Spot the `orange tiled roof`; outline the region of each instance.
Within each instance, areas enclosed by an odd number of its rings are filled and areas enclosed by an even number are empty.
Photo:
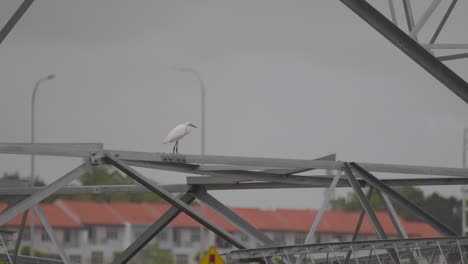
[[[45,204],[41,205],[47,216],[50,223],[55,227],[80,227],[84,225],[122,225],[127,222],[135,224],[151,224],[168,210],[171,206],[167,204],[134,203],[124,202],[100,203],[89,201],[59,200],[54,204]],[[264,231],[308,232],[317,214],[318,210],[288,209],[267,210],[254,208],[243,208],[233,207],[232,210],[258,229]],[[359,217],[359,212],[326,211],[317,229],[317,233],[353,234]],[[428,225],[421,222],[411,222],[400,219],[410,237],[432,237],[441,235]],[[205,213],[208,218],[229,232],[235,232],[239,230],[227,220],[209,208],[205,208]],[[181,213],[171,222],[171,226],[190,228],[198,228],[199,224],[186,214]],[[378,218],[386,232],[390,236],[396,236],[397,232],[386,212],[376,212]],[[360,233],[364,235],[374,235],[375,231],[372,224],[366,216],[363,222]],[[17,216],[6,225],[19,226],[21,216]],[[73,217],[68,216],[61,206],[69,209]],[[4,210],[6,204],[0,202],[0,210]],[[199,211],[199,206],[193,207]]]
[[[104,203],[99,203],[91,201],[64,200],[63,200],[60,200],[61,203],[72,211],[79,219],[82,224],[87,225],[122,225],[126,222],[120,217],[116,216],[109,206]]]
[[[50,204],[40,204],[40,206],[46,216],[48,221],[51,226],[61,228],[78,228],[83,227],[81,223],[75,220],[58,207],[54,205]],[[6,226],[20,226],[21,220],[23,215],[21,214],[15,217],[11,220],[4,225]],[[35,222],[35,226],[42,226],[42,222],[41,222],[39,217],[34,211]],[[0,213],[7,208],[7,203],[0,203]],[[29,226],[31,210],[29,211],[25,226]]]

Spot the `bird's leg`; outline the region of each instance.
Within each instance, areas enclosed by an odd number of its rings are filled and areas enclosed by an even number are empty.
[[[178,142],[179,142],[177,139],[175,146],[176,153],[178,154]]]
[[[173,155],[175,153],[175,149],[176,149],[177,142],[176,142],[173,147],[173,151],[172,149]]]

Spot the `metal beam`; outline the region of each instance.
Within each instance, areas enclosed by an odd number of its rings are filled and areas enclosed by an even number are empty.
[[[393,0],[388,0],[389,8],[393,24],[394,23],[397,27],[398,25],[398,23],[395,10],[394,4]]]
[[[0,153],[8,154],[29,155],[61,156],[70,157],[76,157],[89,158],[93,152],[97,152],[102,151],[103,147],[103,143],[0,143]]]
[[[364,209],[362,209],[356,225],[355,231],[354,233],[351,241],[356,241],[360,231],[364,218],[365,214],[366,214]],[[366,199],[369,200],[372,198],[373,190],[374,192],[374,187],[370,186],[370,187],[366,196]],[[348,263],[351,256],[352,251],[350,250],[349,249],[345,258],[345,264],[347,264]]]
[[[69,183],[91,170],[91,166],[88,161],[84,163],[62,177],[50,184],[46,187],[34,194],[23,200],[14,206],[7,209],[7,210],[0,214],[0,226],[3,225],[20,213],[24,212],[27,209],[32,207],[51,195],[64,186]]]
[[[0,44],[1,44],[14,27],[24,14],[27,11],[34,1],[35,0],[24,0],[20,6],[18,8],[10,19],[9,19],[0,32]]]
[[[206,192],[206,189],[200,188],[193,193],[199,200],[207,205],[225,218],[231,223],[237,227],[242,231],[248,235],[260,245],[270,245],[274,243],[273,241],[261,232],[230,209]]]
[[[442,43],[438,44],[421,44],[422,46],[423,47],[427,49],[468,49],[468,44],[447,43],[446,43]]]
[[[159,153],[138,152],[118,151],[111,150],[110,152],[115,154],[128,163],[133,161],[142,163],[147,162],[159,165],[184,164],[188,165],[199,164],[209,164],[213,165],[217,164],[224,165],[251,166],[255,166],[257,169],[263,167],[271,168],[271,167],[295,169],[339,169],[341,162],[325,160],[310,160],[290,159],[268,158],[241,157],[235,156],[224,156],[202,155],[187,155]],[[192,168],[194,169],[198,169],[198,165]],[[190,169],[189,165],[186,169]]]
[[[429,43],[431,44],[435,43],[435,41],[439,35],[447,20],[454,8],[458,0],[452,0],[452,2],[444,15],[434,34],[431,39]]]
[[[300,173],[308,171],[313,170],[313,168],[297,168],[293,169],[267,169],[262,171],[262,172],[269,173],[273,173],[289,175],[293,174]],[[336,154],[332,154],[330,155],[324,156],[313,160],[323,160],[336,161]]]
[[[468,104],[468,84],[459,76],[449,68],[437,59],[429,52],[395,25],[377,10],[364,0],[339,0],[342,2],[396,46],[407,55],[442,83],[464,101]]]
[[[126,163],[133,166],[173,171],[182,172],[201,175],[207,175],[223,177],[227,177],[229,182],[232,182],[232,180],[238,178],[237,182],[254,180],[263,181],[267,181],[287,183],[294,184],[310,184],[314,185],[319,181],[323,180],[327,181],[327,179],[321,179],[317,177],[311,176],[281,175],[281,174],[260,172],[254,171],[199,171],[196,167],[183,165],[157,162],[128,161]],[[194,178],[193,181],[197,181]]]
[[[120,159],[133,166],[156,168],[163,170],[191,172],[190,171],[199,170],[198,174],[202,174],[199,169],[200,164],[212,164],[246,166],[287,168],[292,169],[319,169],[340,170],[342,165],[342,161],[290,159],[264,158],[247,157],[225,156],[201,155],[183,155],[163,153],[138,152],[124,151],[108,151],[117,155]],[[77,157],[89,158],[96,154],[96,159],[100,158],[99,156],[102,151],[102,144],[98,143],[38,143],[34,144],[26,143],[8,143],[6,144],[0,144],[0,153],[10,154],[39,155]],[[456,168],[402,165],[394,164],[360,163],[366,170],[377,172],[412,174],[435,175],[468,177],[468,169]]]
[[[198,170],[203,171],[227,171],[231,170],[235,171],[244,170],[259,170],[264,173],[285,174],[294,174],[312,170],[315,168],[280,168],[261,166],[252,165],[248,166],[232,165],[204,165],[202,164],[197,167]],[[336,161],[336,154],[333,154],[325,156],[312,160],[319,160]]]
[[[69,195],[82,194],[94,194],[98,195],[102,194],[125,193],[151,193],[151,191],[144,187],[140,185],[133,185],[98,185],[76,186],[65,186],[54,193],[57,194]],[[43,187],[28,187],[6,188],[0,187],[0,196],[20,196],[30,195],[42,190],[48,186]],[[185,184],[175,184],[171,185],[159,185],[165,189],[169,192],[176,193],[182,193],[188,191],[190,188],[190,186]]]
[[[414,26],[414,21],[412,9],[410,0],[402,0],[406,17],[407,22],[408,26],[408,32],[412,31],[412,30]]]
[[[10,264],[13,264],[12,260],[9,253],[5,243],[4,242],[4,241],[2,237],[0,233],[0,241],[3,248],[4,248],[5,254],[6,255],[8,260]]]
[[[328,206],[333,192],[334,192],[336,186],[342,175],[342,171],[337,171],[335,176],[325,195],[322,205],[314,220],[312,225],[305,239],[304,244],[313,243],[312,239],[315,237],[315,233],[322,218],[324,213]],[[304,258],[305,257],[301,256],[297,258],[296,259],[296,264],[301,264]]]
[[[468,53],[458,53],[460,54],[455,54],[442,56],[438,56],[437,58],[442,61],[451,60],[459,59],[468,58]]]
[[[17,238],[15,245],[15,247],[12,259],[13,264],[16,264],[17,262],[17,258],[19,250],[21,243],[22,238],[25,225],[25,224],[29,210],[27,210],[23,212],[23,213],[21,221]]]
[[[333,178],[319,178],[316,183],[308,185],[300,184],[292,184],[265,182],[231,183],[220,183],[225,179],[229,177],[209,176],[207,177],[187,177],[187,184],[159,185],[161,187],[172,193],[182,193],[188,191],[191,185],[203,185],[209,190],[235,190],[258,189],[270,189],[325,188],[330,186]],[[118,193],[151,193],[151,191],[140,185],[92,185],[88,186],[65,186],[54,193],[57,194],[70,195],[79,194],[97,194],[95,195]],[[468,185],[468,178],[460,178],[427,178],[405,179],[381,179],[382,182],[389,186],[423,186],[446,185]],[[6,188],[0,187],[0,196],[25,196],[30,195],[42,190],[47,187],[26,187]],[[341,178],[336,187],[351,187],[347,180]],[[362,187],[369,185],[363,180],[357,180]],[[215,179],[222,179],[219,181],[212,181]]]
[[[224,230],[219,226],[196,211],[185,203],[179,199],[173,196],[168,192],[126,164],[118,158],[112,155],[114,154],[106,153],[106,160],[111,164],[153,192],[157,194],[162,198],[188,215],[201,224],[215,233],[219,236],[233,245],[238,248],[247,248],[243,243],[239,241],[229,233]]]
[[[419,20],[411,31],[409,35],[413,38],[416,39],[419,32],[425,24],[429,18],[433,13],[437,7],[438,7],[441,2],[441,0],[433,0],[432,2],[423,14]]]
[[[135,255],[141,250],[155,237],[174,219],[179,215],[182,211],[176,207],[172,207],[167,211],[154,223],[144,232],[127,248],[113,261],[113,264],[122,264],[126,263],[132,259],[134,255]],[[192,203],[195,198],[190,192],[187,192],[179,199],[183,202],[188,205]]]
[[[342,175],[342,171],[337,171],[335,176],[328,189],[326,193],[321,207],[315,218],[311,227],[308,233],[304,242],[304,244],[311,243],[316,231],[325,211],[329,204],[332,194],[333,193],[336,186]],[[295,262],[298,264],[301,262]]]
[[[450,247],[459,244],[462,246],[468,245],[468,237],[448,237],[444,238],[423,238],[375,240],[347,242],[337,242],[300,245],[293,245],[276,247],[265,247],[252,249],[236,250],[226,253],[226,256],[233,261],[267,257],[301,254],[309,254],[332,253],[332,249],[336,252],[347,252],[350,248],[351,245],[355,251],[368,250],[373,247],[377,250],[390,250],[396,247],[407,248],[417,247],[424,248],[431,248],[438,247],[438,243],[442,247]]]
[[[355,177],[351,171],[348,164],[346,162],[344,165],[344,171],[347,176],[349,181],[359,200],[362,206],[369,218],[373,224],[376,232],[380,239],[387,239],[388,237],[385,232],[369,202],[363,192],[360,186]]]
[[[399,204],[415,214],[424,221],[430,225],[435,229],[441,233],[448,236],[458,236],[458,234],[446,226],[441,223],[431,215],[405,198],[397,192],[392,189],[386,185],[373,175],[368,172],[357,164],[351,161],[350,165],[361,177],[378,190],[386,194],[393,200],[399,203]]]
[[[316,176],[310,177],[318,180],[310,185],[298,184],[294,184],[272,183],[268,182],[250,183],[225,184],[212,181],[213,179],[222,177],[216,176],[209,176],[207,177],[187,177],[187,184],[194,184],[205,185],[208,190],[242,189],[247,189],[252,188],[255,186],[259,188],[318,188],[327,187],[331,184],[332,178],[325,178],[326,176]],[[468,185],[468,178],[452,178],[444,177],[442,178],[423,178],[401,179],[382,179],[380,180],[389,186],[425,186],[448,185]],[[351,187],[348,181],[343,179],[338,182],[337,187]],[[362,187],[369,185],[363,180],[358,180],[358,181]],[[0,194],[2,194],[2,188],[0,188]]]
[[[395,210],[390,200],[386,194],[381,192],[382,191],[377,190],[377,193],[379,197],[383,203],[394,226],[401,238],[408,238],[408,236],[400,220],[398,215]]]
[[[40,207],[41,206],[35,206],[34,209],[38,215],[40,219],[43,226],[44,227],[53,243],[62,259],[62,261],[66,264],[71,264],[70,260],[69,259],[59,241],[55,235],[55,234],[52,227],[49,223],[44,213]],[[31,239],[33,239],[33,235],[31,235]]]
[[[236,157],[228,156],[219,156],[179,155],[181,162],[165,162],[161,161],[164,156],[156,153],[134,153],[131,154],[132,158],[128,155],[123,155],[127,158],[121,157],[125,162],[133,166],[183,172],[204,175],[214,175],[220,171],[213,172],[199,171],[197,165],[187,163],[204,163],[219,164],[246,165],[257,164],[260,166],[295,167],[337,170],[341,169],[342,161],[327,161],[305,160],[274,159],[268,158]],[[443,167],[423,166],[392,164],[370,163],[360,163],[367,171],[378,172],[408,174],[434,175],[447,176],[468,177],[468,169]],[[276,174],[269,174],[275,178]],[[151,156],[156,160],[151,161]],[[155,155],[146,155],[147,154],[157,154]]]
[[[357,196],[361,204],[367,215],[373,224],[375,230],[380,239],[389,239],[385,232],[382,226],[370,204],[363,192],[359,184],[351,170],[348,163],[344,163],[344,171],[347,176],[349,181]],[[400,263],[400,261],[397,253],[393,249],[388,251],[394,263]]]

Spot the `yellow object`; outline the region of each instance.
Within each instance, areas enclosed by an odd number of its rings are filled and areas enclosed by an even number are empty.
[[[225,262],[221,257],[215,248],[216,247],[211,246],[206,252],[205,254],[199,263],[200,264],[225,264]]]

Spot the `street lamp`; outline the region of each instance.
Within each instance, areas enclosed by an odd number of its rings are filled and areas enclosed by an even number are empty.
[[[50,74],[38,80],[35,84],[32,96],[31,107],[31,143],[35,143],[35,99],[37,91],[41,84],[46,81],[51,80],[55,78],[55,74]],[[34,213],[30,213],[30,255],[33,256],[34,248],[33,236],[34,232]],[[35,169],[35,156],[31,154],[30,179],[30,185],[34,187],[35,177],[34,179]]]
[[[175,69],[178,70],[178,71],[188,73],[194,74],[198,80],[201,94],[201,155],[205,155],[205,84],[198,71],[192,68],[188,67],[180,67]],[[200,225],[200,258],[202,258],[204,253],[205,247],[204,243],[205,245],[204,230],[203,225]],[[200,211],[203,216],[205,213],[205,207],[203,203],[200,203]]]

